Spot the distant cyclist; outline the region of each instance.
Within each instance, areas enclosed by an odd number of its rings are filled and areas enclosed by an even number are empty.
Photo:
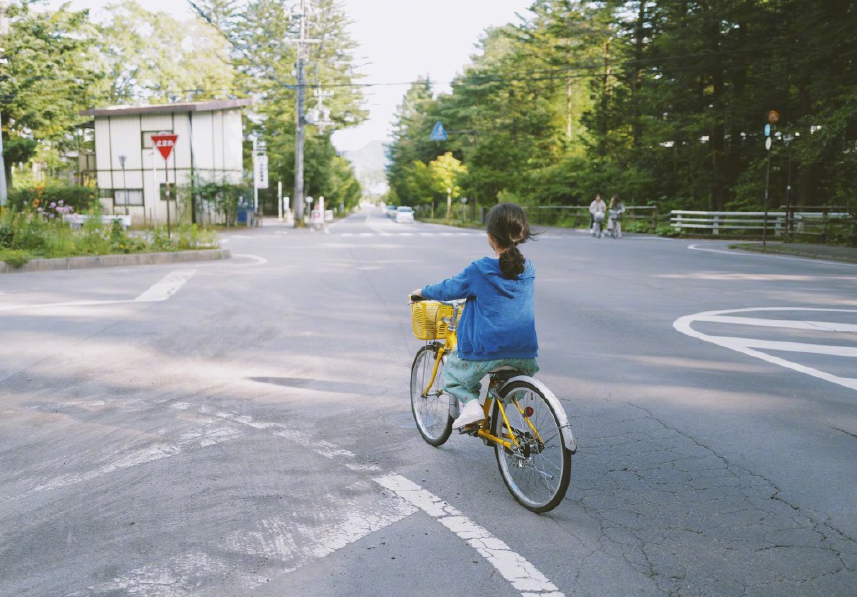
[[[595,225],[597,214],[601,214],[599,219],[603,219],[603,215],[605,214],[607,207],[605,203],[601,198],[600,192],[591,203],[589,207],[589,210],[591,218],[590,226],[591,234],[595,235]]]
[[[607,227],[608,231],[614,231],[615,227],[615,237],[621,237],[621,223],[622,215],[625,211],[624,204],[618,195],[614,195],[611,199],[610,205],[608,209],[609,218]]]
[[[431,284],[410,293],[434,300],[468,299],[459,324],[457,352],[450,353],[443,369],[443,382],[446,390],[463,404],[460,415],[452,424],[455,429],[483,420],[484,414],[478,400],[482,379],[490,370],[502,365],[512,366],[525,375],[534,375],[539,369],[536,360],[538,349],[534,317],[533,299],[535,268],[519,251],[518,246],[533,237],[525,213],[518,205],[503,202],[491,208],[486,219],[486,231],[493,256],[475,260],[458,275],[436,284]]]

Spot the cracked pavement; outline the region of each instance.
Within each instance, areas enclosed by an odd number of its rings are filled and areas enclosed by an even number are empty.
[[[488,247],[479,235],[434,234],[442,228],[416,223],[411,236],[395,237],[396,225],[369,212],[337,224],[351,236],[263,228],[233,237],[232,252],[256,257],[203,265],[168,301],[146,304],[132,299],[173,271],[162,266],[0,276],[0,318],[0,597],[94,597],[106,595],[191,596],[371,595],[382,597],[465,594],[480,596],[812,596],[851,597],[857,584],[857,416],[855,391],[681,334],[671,325],[679,317],[708,310],[770,307],[856,309],[857,273],[839,266],[692,251],[681,241],[634,237],[596,240],[572,231],[552,231],[523,250],[536,263],[540,378],[555,392],[569,416],[579,443],[567,497],[554,512],[537,517],[519,507],[503,485],[492,451],[477,440],[456,434],[439,450],[424,443],[414,428],[407,396],[408,368],[419,343],[411,337],[405,292],[458,271]],[[843,376],[852,362],[826,355],[821,365]],[[122,303],[74,308],[69,302],[115,301]],[[29,312],[17,305],[66,303]]]

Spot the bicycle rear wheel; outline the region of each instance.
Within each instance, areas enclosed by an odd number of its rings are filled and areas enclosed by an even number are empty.
[[[510,426],[518,445],[513,444],[511,450],[495,443],[495,454],[503,480],[516,501],[533,512],[542,513],[553,509],[562,501],[569,485],[571,469],[571,452],[564,446],[558,418],[551,404],[533,384],[525,381],[516,381],[504,388],[501,397]],[[499,406],[496,402],[493,408],[491,426],[493,435],[509,440],[511,436],[500,411]]]
[[[425,392],[431,378],[437,355],[438,345],[428,345],[423,347],[418,351],[412,364],[410,390],[412,411],[418,430],[425,441],[435,447],[442,445],[449,437],[451,433],[453,420],[449,413],[451,396],[443,391],[442,377],[443,361],[439,362],[437,373],[431,387]]]

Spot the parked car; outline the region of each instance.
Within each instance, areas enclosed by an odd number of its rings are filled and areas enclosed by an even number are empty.
[[[384,208],[384,212],[387,217],[391,218],[395,218],[395,217],[397,210],[397,206],[393,205],[386,205]]]
[[[412,208],[407,206],[401,206],[396,209],[395,215],[395,221],[398,223],[414,223],[414,213]]]

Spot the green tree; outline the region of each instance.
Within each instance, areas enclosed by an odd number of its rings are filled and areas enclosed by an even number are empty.
[[[447,200],[447,206],[446,217],[450,219],[452,211],[452,199],[461,197],[462,191],[460,183],[462,178],[467,172],[467,168],[457,159],[453,155],[451,151],[446,153],[431,161],[428,166],[434,185],[435,192],[446,194]]]
[[[78,113],[96,98],[102,62],[93,45],[97,33],[90,23],[87,11],[72,11],[64,6],[58,10],[38,12],[31,10],[31,2],[24,0],[8,5],[9,33],[1,37],[2,45],[0,67],[0,110],[7,181],[11,188],[11,164],[18,162],[26,162],[34,155],[39,143],[54,149],[64,149],[76,144],[75,129],[82,120]]]
[[[229,44],[210,24],[195,20],[182,23],[166,13],[146,10],[134,0],[124,0],[107,6],[107,22],[98,25],[100,54],[106,62],[107,82],[106,97],[110,104],[133,103],[161,103],[231,97],[235,93],[233,69],[229,62]]]

